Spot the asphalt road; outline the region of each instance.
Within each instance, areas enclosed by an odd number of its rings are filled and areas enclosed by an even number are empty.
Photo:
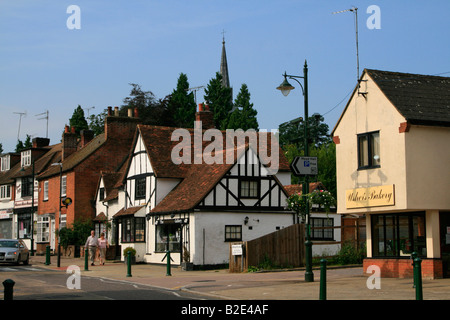
[[[11,278],[15,283],[13,290],[13,299],[16,300],[196,300],[202,298],[197,295],[186,292],[174,291],[123,281],[99,278],[99,277],[84,276],[76,277],[76,273],[66,273],[33,266],[0,265],[0,283]],[[0,295],[0,300],[4,300],[4,289],[3,286]]]

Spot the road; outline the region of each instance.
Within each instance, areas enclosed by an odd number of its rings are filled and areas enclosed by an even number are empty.
[[[71,274],[64,272],[55,270],[51,270],[30,265],[26,266],[4,265],[0,265],[0,282],[2,283],[7,279],[12,279],[15,283],[13,290],[13,299],[16,300],[198,300],[202,297],[184,292],[167,290],[133,283],[125,281],[111,280],[97,277],[83,276],[76,278],[76,273]],[[4,288],[2,284],[0,295],[0,300],[4,299]]]

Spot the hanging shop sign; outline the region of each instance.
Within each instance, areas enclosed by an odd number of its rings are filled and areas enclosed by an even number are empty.
[[[382,206],[391,206],[395,205],[394,185],[386,185],[384,186],[379,186],[363,188],[352,189],[346,190],[346,209],[359,208],[373,207]]]

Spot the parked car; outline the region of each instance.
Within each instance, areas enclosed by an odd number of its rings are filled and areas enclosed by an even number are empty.
[[[23,241],[19,239],[0,239],[0,262],[7,263],[13,263],[18,264],[22,261],[25,266],[29,263],[29,251],[27,247]]]

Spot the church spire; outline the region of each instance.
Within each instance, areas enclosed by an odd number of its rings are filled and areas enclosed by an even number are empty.
[[[226,54],[225,46],[225,42],[224,35],[225,31],[223,31],[222,34],[223,34],[222,51],[220,67],[220,73],[222,76],[222,85],[227,88],[230,88],[230,84],[229,77],[227,61]]]

